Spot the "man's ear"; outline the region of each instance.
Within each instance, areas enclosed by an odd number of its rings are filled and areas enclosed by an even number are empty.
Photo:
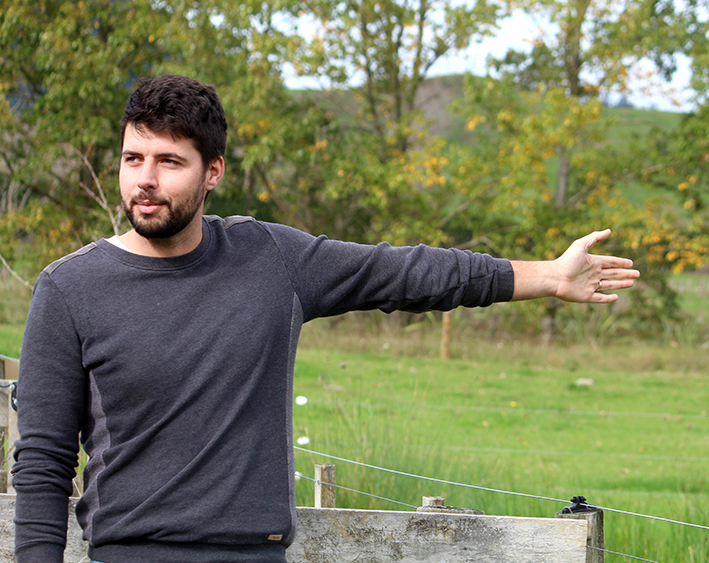
[[[225,165],[223,157],[220,156],[213,160],[210,164],[207,170],[206,183],[206,189],[209,191],[213,190],[222,180],[225,170]]]

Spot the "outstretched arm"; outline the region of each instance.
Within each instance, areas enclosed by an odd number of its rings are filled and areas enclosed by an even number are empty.
[[[598,242],[607,239],[611,233],[610,229],[594,232],[573,242],[569,248],[558,258],[552,261],[511,261],[515,276],[513,301],[543,297],[556,297],[565,301],[577,302],[609,303],[618,300],[618,295],[603,293],[632,287],[640,274],[637,270],[632,269],[632,260],[615,257],[589,254],[589,250]]]

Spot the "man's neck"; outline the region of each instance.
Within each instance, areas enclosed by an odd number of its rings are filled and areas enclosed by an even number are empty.
[[[188,253],[195,249],[200,244],[203,235],[201,221],[193,223],[177,234],[172,237],[166,238],[147,238],[140,235],[132,229],[119,237],[120,240],[130,251],[143,256],[163,258],[173,257],[183,255]]]

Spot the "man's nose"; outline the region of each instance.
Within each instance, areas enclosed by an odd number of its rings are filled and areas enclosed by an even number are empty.
[[[137,183],[137,186],[142,189],[149,189],[157,187],[157,182],[156,167],[154,163],[146,160],[141,167]]]

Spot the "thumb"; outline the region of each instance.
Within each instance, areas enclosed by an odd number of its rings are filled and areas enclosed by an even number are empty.
[[[611,229],[607,229],[600,231],[595,231],[581,238],[580,241],[581,243],[582,241],[587,252],[597,243],[605,240],[609,237],[611,233]]]

